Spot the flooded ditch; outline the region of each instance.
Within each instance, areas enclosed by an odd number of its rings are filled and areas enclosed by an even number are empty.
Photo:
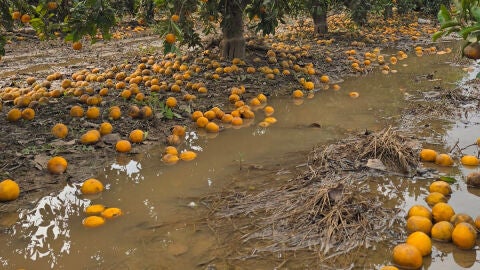
[[[227,188],[259,190],[292,177],[301,170],[309,150],[317,144],[323,144],[344,138],[353,133],[368,130],[379,130],[399,122],[406,97],[414,92],[453,87],[465,74],[461,67],[451,65],[452,54],[420,57],[411,56],[393,67],[399,72],[386,75],[376,72],[363,77],[348,79],[340,84],[341,90],[320,90],[312,99],[304,99],[301,104],[293,102],[291,98],[271,97],[267,105],[274,106],[277,123],[267,128],[258,127],[256,121],[240,129],[228,128],[213,138],[190,127],[185,142],[178,148],[199,151],[198,159],[169,166],[161,162],[164,145],[155,145],[147,152],[129,156],[117,155],[105,169],[96,173],[96,177],[107,185],[107,190],[97,197],[87,197],[80,195],[77,187],[68,184],[60,193],[44,197],[30,210],[0,218],[0,225],[4,228],[0,239],[4,244],[0,249],[0,264],[5,269],[203,269],[214,263],[218,269],[271,269],[281,264],[281,269],[317,269],[314,264],[306,263],[302,258],[313,258],[312,254],[299,254],[282,263],[283,259],[275,254],[256,257],[251,260],[223,260],[227,255],[231,257],[231,251],[224,249],[218,235],[207,227],[202,219],[206,213],[199,199],[206,195]],[[438,149],[447,151],[458,141],[460,147],[473,143],[480,133],[480,114],[470,114],[467,118],[453,117],[451,122],[442,120],[430,123],[431,132],[422,143],[428,143]],[[391,196],[391,206],[406,210],[413,204],[426,204],[423,199],[428,191],[429,179],[408,179],[396,177],[369,178],[373,190]],[[480,267],[479,258],[475,250],[461,251],[450,245],[435,243],[432,255],[424,260],[424,269],[455,269],[459,267]],[[459,180],[452,186],[454,193],[449,202],[457,211],[475,216],[479,215],[478,198],[480,191],[467,188],[462,179],[464,175],[476,168],[455,167],[445,169],[434,168]],[[123,209],[124,215],[95,230],[82,227],[83,210],[86,206],[98,203]],[[372,269],[390,263],[389,243],[382,243],[373,250],[362,250],[352,268]],[[358,98],[349,98],[350,90],[360,93]],[[476,148],[469,148],[470,154],[477,154]],[[424,129],[417,133],[424,135]]]

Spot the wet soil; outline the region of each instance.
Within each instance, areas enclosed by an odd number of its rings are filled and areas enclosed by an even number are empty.
[[[232,62],[218,57],[219,49],[214,47],[204,51],[186,52],[179,57],[161,55],[162,44],[157,35],[150,29],[134,32],[125,29],[123,38],[105,42],[101,41],[92,45],[85,41],[82,51],[73,51],[69,45],[60,40],[41,42],[31,35],[31,30],[23,29],[11,34],[11,42],[6,48],[7,54],[0,62],[0,93],[9,88],[31,89],[24,79],[31,77],[48,90],[60,89],[61,79],[71,79],[75,72],[97,68],[102,72],[134,72],[137,66],[151,59],[156,63],[179,60],[191,66],[195,65],[201,69],[191,77],[191,81],[203,83],[209,91],[205,94],[194,93],[198,96],[194,101],[183,101],[177,93],[167,92],[152,93],[146,86],[139,85],[148,98],[141,102],[130,99],[119,99],[117,91],[113,90],[103,97],[100,106],[103,112],[100,118],[95,120],[71,118],[68,110],[74,105],[87,106],[79,101],[78,97],[67,95],[49,99],[46,104],[34,103],[30,105],[36,109],[36,118],[32,121],[8,122],[5,117],[8,111],[15,106],[13,101],[3,100],[3,109],[0,113],[0,122],[2,133],[0,137],[0,179],[11,178],[19,183],[21,190],[20,198],[14,201],[0,204],[0,213],[10,212],[31,207],[42,196],[58,191],[68,182],[80,182],[91,176],[108,161],[123,156],[115,153],[114,144],[118,138],[127,138],[130,131],[140,129],[147,131],[148,135],[144,143],[135,145],[131,154],[142,152],[151,146],[164,143],[172,126],[177,124],[191,127],[190,113],[196,110],[205,111],[216,105],[227,112],[235,108],[227,101],[230,89],[244,84],[246,92],[242,97],[246,102],[260,93],[270,96],[289,96],[294,89],[302,88],[298,81],[301,77],[313,81],[319,91],[322,86],[319,77],[324,74],[329,76],[331,84],[342,81],[344,76],[362,76],[382,66],[377,63],[357,69],[351,67],[352,60],[344,52],[354,49],[356,53],[355,59],[362,59],[364,53],[378,47],[390,50],[413,50],[414,46],[431,44],[429,35],[435,29],[435,25],[418,25],[414,16],[401,24],[419,30],[414,39],[410,33],[397,33],[397,39],[390,39],[380,36],[378,40],[372,40],[365,33],[378,31],[373,27],[362,31],[340,30],[315,39],[308,31],[311,26],[302,21],[292,23],[294,27],[283,27],[275,37],[265,37],[249,34],[245,64],[239,64],[239,71],[222,75],[216,80],[211,78],[215,71],[210,64],[213,59],[223,67],[230,66]],[[83,145],[78,142],[80,135],[89,129],[96,128],[104,121],[109,121],[107,109],[113,105],[120,106],[125,116],[114,122],[114,134],[105,137],[96,145]],[[281,62],[291,60],[290,68],[294,63],[303,68],[312,62],[317,74],[308,75],[299,71],[287,76],[277,75],[274,80],[266,78],[264,74],[259,72],[252,74],[245,72],[247,67],[254,67],[258,70],[265,66],[282,69]],[[50,175],[45,168],[49,157],[60,154],[70,162],[66,173],[59,175]],[[133,119],[126,114],[131,105],[150,105],[154,111],[153,117],[143,120]],[[59,121],[67,124],[70,132],[64,140],[55,139],[50,132],[51,127]],[[165,115],[164,100],[170,96],[176,96],[179,104],[173,111],[174,115]],[[55,72],[60,72],[63,78],[47,83],[45,77]],[[153,74],[169,86],[175,81],[171,76]],[[270,50],[274,51],[278,61],[273,61],[266,55]],[[103,83],[90,82],[97,94]],[[182,86],[182,95],[192,90]],[[152,64],[146,64],[146,70],[152,70]],[[281,48],[277,47],[279,43],[287,44]]]

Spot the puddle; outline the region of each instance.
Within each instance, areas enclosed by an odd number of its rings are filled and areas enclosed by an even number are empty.
[[[16,224],[1,234],[0,263],[5,269],[25,268],[30,269],[70,269],[74,266],[82,269],[202,269],[217,257],[221,258],[227,252],[219,245],[215,234],[202,223],[200,218],[204,213],[198,205],[198,198],[207,194],[230,186],[241,185],[244,179],[259,181],[252,188],[261,188],[266,179],[282,181],[295,174],[295,165],[305,161],[307,151],[315,145],[343,138],[353,131],[378,130],[393,124],[399,118],[405,95],[417,89],[429,90],[436,86],[451,85],[463,76],[463,71],[446,63],[451,55],[438,56],[410,57],[396,65],[397,73],[386,75],[376,72],[364,78],[350,79],[341,84],[342,89],[316,92],[314,99],[306,99],[298,106],[289,98],[271,97],[268,104],[274,107],[277,123],[265,129],[255,126],[262,118],[261,110],[256,111],[256,123],[237,130],[229,128],[213,138],[191,129],[184,144],[180,148],[199,152],[197,160],[189,162],[180,162],[172,167],[161,163],[161,145],[148,152],[131,156],[118,156],[114,162],[96,175],[106,186],[106,190],[96,198],[87,198],[78,194],[77,187],[68,185],[57,195],[44,197],[32,210],[21,213]],[[392,205],[405,209],[422,201],[427,191],[428,180],[385,179],[378,181],[378,191],[392,193]],[[81,225],[84,206],[96,203],[122,208],[124,215],[96,229],[86,229]],[[458,267],[458,257],[466,264],[476,260],[476,251],[460,252],[451,246],[435,246],[428,269],[452,269]],[[450,202],[456,210],[476,216],[480,213],[477,197],[460,180],[452,186],[456,190]],[[446,134],[440,134],[447,142],[446,146],[453,145],[459,137],[464,145],[474,141],[480,132],[480,125],[456,123]],[[390,262],[389,254],[378,251],[357,263],[368,268]],[[444,172],[459,176],[469,171],[452,169]],[[268,263],[256,262],[257,269],[273,268]],[[294,265],[284,264],[291,268],[309,268],[297,261]],[[347,94],[356,90],[361,95],[354,99]],[[425,71],[431,72],[435,80],[429,79]]]

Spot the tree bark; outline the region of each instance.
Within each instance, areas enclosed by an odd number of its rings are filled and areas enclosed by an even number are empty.
[[[221,43],[222,51],[222,56],[228,59],[238,58],[243,59],[245,56],[245,43],[243,27],[244,27],[243,16],[243,10],[245,7],[244,1],[226,1],[225,6],[222,23],[221,24],[223,36],[222,45]]]
[[[328,8],[328,3],[327,1],[317,0],[313,0],[312,3],[311,10],[311,14],[314,24],[314,33],[317,34],[324,34],[328,32],[327,16]]]

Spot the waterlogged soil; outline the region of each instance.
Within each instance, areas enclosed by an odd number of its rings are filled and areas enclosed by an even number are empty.
[[[423,57],[434,57],[434,53],[447,54],[452,44],[434,44],[435,50],[430,49],[430,39],[426,30],[412,40],[410,35],[399,36],[396,41],[368,42],[364,36],[355,32],[339,31],[314,39],[284,27],[276,37],[249,36],[247,57],[237,72],[219,74],[219,79],[212,80],[215,69],[210,67],[211,59],[218,61],[222,67],[231,66],[232,62],[217,58],[218,48],[213,48],[193,54],[186,53],[176,58],[161,56],[161,41],[151,30],[128,32],[121,39],[89,45],[85,41],[83,50],[75,51],[61,41],[40,42],[25,34],[18,35],[20,39],[13,37],[7,49],[7,56],[0,61],[0,92],[9,87],[28,88],[25,79],[32,76],[41,85],[49,74],[60,72],[63,78],[51,82],[49,89],[59,89],[62,79],[72,79],[72,74],[81,70],[99,69],[100,73],[110,71],[131,73],[143,62],[148,70],[153,70],[152,63],[180,60],[190,66],[195,65],[201,69],[190,81],[204,83],[208,90],[206,94],[196,93],[182,84],[182,94],[168,91],[153,94],[147,87],[139,85],[148,98],[143,102],[118,98],[119,91],[112,89],[101,103],[102,117],[96,120],[69,117],[69,109],[74,105],[88,106],[78,101],[78,97],[67,95],[49,99],[47,104],[34,104],[37,114],[33,121],[6,122],[5,115],[14,105],[12,101],[4,101],[0,117],[2,135],[0,139],[0,178],[13,178],[19,183],[22,191],[19,200],[0,204],[0,226],[8,228],[18,220],[16,212],[33,208],[49,199],[58,200],[58,205],[69,204],[68,199],[74,197],[75,187],[65,183],[78,183],[95,176],[108,164],[115,164],[122,173],[131,169],[133,160],[140,160],[151,149],[163,148],[174,124],[184,125],[194,130],[189,114],[196,110],[206,111],[216,105],[228,113],[235,108],[228,101],[231,87],[245,86],[246,93],[241,97],[246,103],[261,92],[269,98],[290,96],[293,90],[303,88],[298,79],[303,77],[315,83],[314,95],[320,91],[332,91],[333,84],[340,83],[348,76],[363,76],[372,72],[381,76],[380,71],[395,70],[395,65],[390,64],[388,69],[376,62],[358,69],[352,68],[352,58],[363,61],[363,54],[379,47],[387,60],[400,49],[415,57],[415,46],[424,46]],[[443,132],[429,125],[439,119],[452,120],[452,114],[465,115],[479,99],[473,94],[469,96],[459,90],[446,90],[440,86],[429,90],[399,89],[411,104],[397,117],[379,120],[378,128],[396,122],[405,130],[420,130],[418,137],[426,138],[426,143],[437,144]],[[203,252],[211,248],[211,240],[193,241],[187,246],[181,243],[168,244],[167,251],[171,270],[181,263],[185,263],[185,268],[192,267],[190,262],[178,262],[177,257],[188,252],[198,253],[200,257],[209,254],[197,266],[215,269],[211,262],[234,268],[238,260],[243,267],[252,263],[252,267],[288,266],[294,268],[316,267],[315,254],[297,254],[312,259],[312,264],[293,265],[283,258],[287,254],[276,254],[258,264],[256,253],[248,257],[218,251],[218,256]],[[232,185],[232,189],[253,191],[277,185],[306,168],[305,152],[292,155],[281,155],[264,165],[242,163],[242,157],[238,157],[236,164],[247,179],[241,179]],[[132,228],[133,234],[124,238],[121,242],[136,241],[143,247],[134,252],[145,252],[144,257],[112,264],[112,268],[154,264],[158,259],[151,248],[164,249],[166,243],[157,239],[160,231],[171,237],[186,240],[177,235],[184,231],[197,235],[196,220],[188,220],[192,212],[178,213],[172,211],[158,214],[167,220],[169,215],[184,216],[186,221],[178,223],[170,236],[171,228],[162,223],[154,224],[143,224],[140,219]],[[94,145],[82,145],[77,140],[88,129],[97,128],[102,121],[111,121],[115,132]],[[141,129],[148,132],[145,142],[134,146],[129,155],[115,153],[114,146],[116,140],[127,138],[130,130]],[[63,175],[50,175],[45,168],[49,157],[62,154],[69,162],[69,167]],[[291,60],[290,69],[291,75],[277,75],[273,81],[258,71],[265,66],[282,69],[282,60]],[[150,105],[154,111],[153,117],[146,119],[133,119],[127,115],[130,105]],[[328,119],[312,120],[306,116],[295,128],[318,129],[329,132]],[[55,139],[50,133],[51,126],[59,122],[66,123],[71,131],[65,140]],[[420,82],[447,79],[431,70],[423,74],[411,74]],[[168,116],[163,106],[164,99],[174,95],[180,104],[171,111],[175,114]],[[113,105],[120,106],[124,114],[121,119],[112,122],[107,115],[108,108]],[[155,202],[159,194],[183,187],[181,182],[172,187],[160,188],[145,195]],[[293,71],[293,63],[305,68],[311,62],[317,72],[309,75]],[[399,189],[397,179],[384,186],[393,193],[404,187],[408,190],[409,186],[404,181]],[[339,123],[331,133],[349,133],[357,127],[341,127]],[[70,203],[73,208],[60,211],[82,211],[84,201]],[[186,92],[195,94],[198,99],[188,102],[181,99]],[[175,81],[169,76],[153,74],[170,85]],[[378,265],[385,262],[385,256],[377,260],[369,261],[363,265]],[[294,47],[278,48],[278,42],[299,45],[300,51]],[[320,83],[320,75],[329,75],[330,84]],[[276,63],[266,55],[270,49],[276,53]],[[263,176],[270,179],[261,184],[251,180]],[[124,189],[125,196],[144,196]],[[103,83],[89,82],[97,92]],[[255,67],[258,72],[251,74],[246,72],[246,67]],[[88,264],[94,268],[101,258]],[[50,198],[47,194],[55,194],[61,190],[57,197]],[[113,232],[121,225],[112,223]],[[112,250],[113,257],[117,257],[119,250]],[[146,200],[141,202],[148,206],[153,203]],[[221,125],[219,140],[225,127]],[[224,245],[236,253],[229,243]],[[358,102],[369,102],[364,99],[352,100]],[[345,54],[354,48],[355,54]],[[349,95],[341,89],[338,94]],[[351,112],[351,119],[358,116]],[[420,29],[428,26],[416,25]],[[302,24],[296,30],[304,29]],[[129,213],[133,219],[136,213]],[[222,261],[227,256],[229,261]],[[255,259],[244,263],[249,258]],[[360,261],[366,257],[359,256]]]

